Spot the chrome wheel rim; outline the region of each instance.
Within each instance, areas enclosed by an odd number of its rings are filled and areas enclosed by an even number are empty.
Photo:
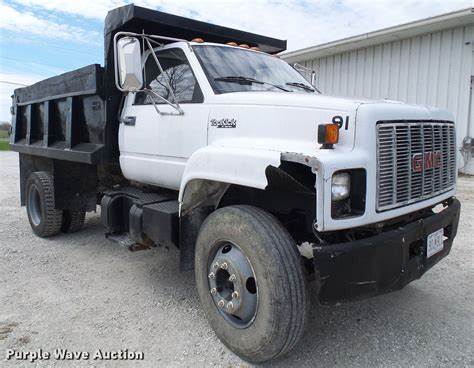
[[[234,327],[240,329],[248,327],[254,320],[257,313],[258,303],[258,290],[256,278],[252,267],[248,259],[239,247],[233,243],[228,241],[223,241],[216,245],[214,254],[208,266],[208,277],[209,291],[215,305],[222,317]]]

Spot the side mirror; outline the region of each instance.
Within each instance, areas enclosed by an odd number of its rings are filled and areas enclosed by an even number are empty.
[[[138,39],[134,37],[127,37],[129,36],[120,38],[117,42],[116,54],[118,71],[118,84],[123,91],[135,91],[140,90],[143,86],[143,75],[141,63],[141,56],[140,43]]]

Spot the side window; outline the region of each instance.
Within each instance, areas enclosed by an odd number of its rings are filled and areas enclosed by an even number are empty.
[[[174,102],[168,87],[167,80],[171,87],[176,98],[179,103],[199,103],[203,102],[203,96],[195,77],[182,49],[168,49],[170,50],[160,51],[156,53],[158,59],[163,69],[163,73],[161,73],[151,53],[147,59],[145,65],[145,86],[169,101]],[[135,99],[135,104],[151,104],[153,100],[157,104],[164,104],[164,101],[150,93],[142,92],[137,92]]]

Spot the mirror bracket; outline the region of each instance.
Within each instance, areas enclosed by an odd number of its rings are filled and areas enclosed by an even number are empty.
[[[144,92],[152,94],[157,97],[159,98],[172,107],[178,112],[177,115],[185,115],[184,114],[184,112],[176,101],[176,105],[170,102],[170,101],[163,97],[158,94],[152,90],[148,89],[144,89]],[[155,102],[153,98],[150,99],[157,113],[161,115],[175,115],[177,114],[165,112],[160,111],[157,104]]]
[[[306,80],[307,78],[302,74],[305,72],[310,73],[311,76],[309,81],[314,88],[319,92],[315,84],[316,78],[316,74],[315,70],[312,69],[298,63],[294,63],[292,66],[295,70],[299,72]]]
[[[136,88],[123,88],[120,82],[121,80],[121,73],[119,69],[119,64],[118,43],[125,38],[133,39],[134,41],[129,40],[129,44],[136,42],[139,46],[138,38],[141,38],[143,45],[143,49],[145,49],[145,43],[151,53],[156,64],[159,69],[161,74],[165,74],[152,46],[152,42],[160,46],[164,46],[156,40],[164,40],[178,42],[185,42],[192,52],[192,48],[190,42],[186,40],[161,36],[134,33],[130,32],[117,32],[114,36],[114,68],[115,84],[117,89],[122,92],[141,92],[150,93],[159,98],[172,107],[177,111],[178,115],[183,115],[184,111],[182,110],[171,86],[167,78],[164,78],[168,89],[169,89],[173,102],[170,101],[151,90],[143,87],[143,70],[141,62],[141,52],[140,55],[140,77],[135,78],[140,86]],[[176,115],[173,113],[161,112],[152,97],[151,101],[154,106],[156,111],[161,115]]]

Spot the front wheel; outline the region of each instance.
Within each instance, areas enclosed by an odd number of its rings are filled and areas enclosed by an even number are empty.
[[[235,353],[245,360],[252,362],[262,362],[279,357],[293,348],[304,332],[308,310],[305,279],[301,258],[293,239],[276,218],[261,209],[249,206],[232,206],[217,210],[208,217],[201,228],[196,245],[195,271],[198,292],[209,323],[221,341]]]

